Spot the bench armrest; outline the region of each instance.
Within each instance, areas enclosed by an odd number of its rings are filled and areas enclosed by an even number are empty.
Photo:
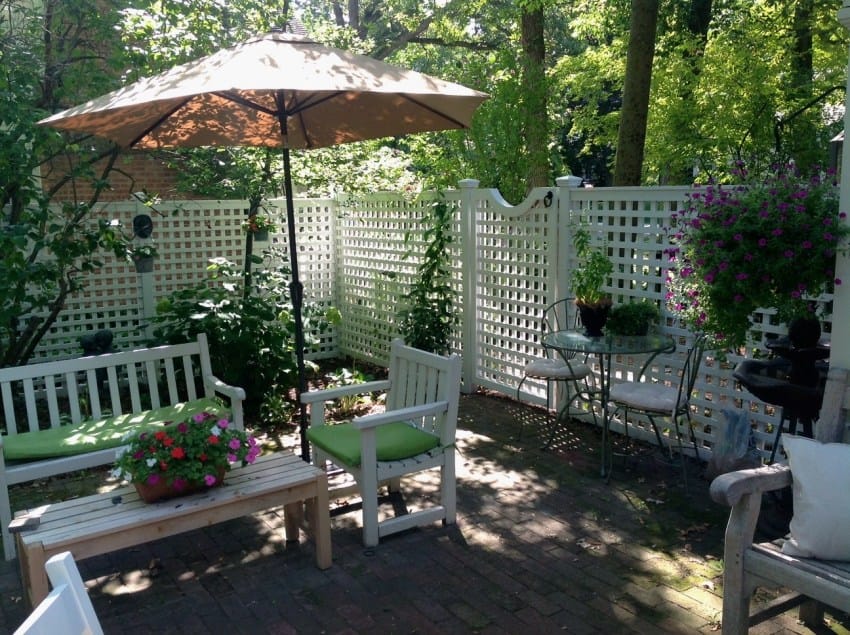
[[[789,466],[778,464],[751,469],[735,471],[723,474],[714,479],[710,487],[710,495],[714,501],[731,507],[739,503],[745,495],[755,494],[759,496],[765,492],[776,490],[792,485],[792,478]]]
[[[244,401],[246,397],[245,389],[237,387],[227,384],[215,376],[205,376],[205,382],[213,388],[215,392],[223,394],[231,399]]]

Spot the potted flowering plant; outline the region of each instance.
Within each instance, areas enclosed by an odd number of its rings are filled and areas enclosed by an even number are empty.
[[[683,209],[673,214],[668,232],[673,246],[667,250],[671,264],[667,280],[669,305],[692,327],[714,335],[721,344],[734,348],[745,345],[752,327],[751,316],[758,308],[775,308],[780,321],[786,322],[803,315],[812,316],[810,300],[842,283],[834,277],[835,258],[841,242],[850,231],[842,221],[846,214],[838,212],[838,189],[835,174],[802,177],[792,166],[778,166],[765,179],[750,179],[742,166],[738,166],[737,177],[742,179],[742,185],[723,187],[712,184],[692,193]]]
[[[212,487],[222,482],[225,472],[230,470],[232,464],[239,462],[243,465],[253,463],[260,452],[260,447],[253,437],[238,429],[229,420],[205,411],[181,422],[167,422],[163,426],[129,434],[126,438],[127,444],[117,455],[113,476],[132,482],[143,499],[148,502],[183,494],[205,487]]]
[[[274,231],[276,227],[275,223],[267,216],[259,214],[252,214],[246,218],[242,225],[243,230],[253,234],[255,240],[267,240],[270,231]]]

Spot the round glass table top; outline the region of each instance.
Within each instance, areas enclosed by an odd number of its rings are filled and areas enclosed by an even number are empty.
[[[675,341],[668,335],[650,334],[643,336],[632,336],[604,335],[600,337],[588,337],[581,331],[566,330],[564,331],[555,331],[544,334],[542,341],[543,346],[572,352],[591,354],[634,354],[671,351],[675,350]]]

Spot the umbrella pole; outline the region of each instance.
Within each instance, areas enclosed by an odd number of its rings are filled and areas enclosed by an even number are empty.
[[[305,346],[302,314],[303,298],[303,286],[299,278],[297,256],[297,247],[294,205],[293,198],[289,147],[285,146],[283,150],[284,178],[286,200],[287,222],[291,272],[290,294],[293,306],[293,312],[295,323],[295,344],[298,380],[296,395],[299,406],[299,424],[302,460],[310,462],[310,449],[306,434],[308,426],[306,404],[301,402],[301,396],[306,390],[306,376],[304,358],[304,352]]]

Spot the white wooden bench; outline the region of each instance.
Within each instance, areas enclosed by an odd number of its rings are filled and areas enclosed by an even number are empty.
[[[782,539],[772,542],[754,543],[754,536],[762,501],[762,494],[790,486],[792,482],[792,471],[787,465],[775,465],[728,473],[718,477],[712,482],[710,490],[712,500],[732,507],[725,535],[722,631],[724,635],[735,635],[747,633],[749,627],[796,606],[800,606],[800,620],[810,625],[820,624],[823,620],[823,604],[846,612],[850,607],[850,562],[837,562],[790,556],[781,552]],[[750,599],[755,588],[760,586],[790,589],[795,592],[770,604],[762,611],[751,617],[749,611]]]
[[[212,372],[206,336],[201,333],[195,342],[0,369],[0,400],[4,417],[4,428],[0,437],[0,519],[5,560],[14,558],[14,545],[7,530],[12,516],[8,486],[112,463],[123,436],[130,430],[186,417],[203,410],[211,410],[229,415],[235,426],[242,429],[244,390],[222,383]]]
[[[11,526],[17,540],[22,580],[25,592],[33,607],[43,600],[48,591],[44,562],[54,554],[69,551],[77,561],[232,519],[274,507],[283,506],[287,541],[297,541],[300,529],[307,531],[315,541],[317,567],[326,570],[332,563],[327,476],[325,471],[306,462],[290,452],[279,452],[261,457],[252,464],[229,471],[222,485],[200,493],[149,504],[140,499],[134,487],[125,487],[109,492],[48,505],[18,513]]]

